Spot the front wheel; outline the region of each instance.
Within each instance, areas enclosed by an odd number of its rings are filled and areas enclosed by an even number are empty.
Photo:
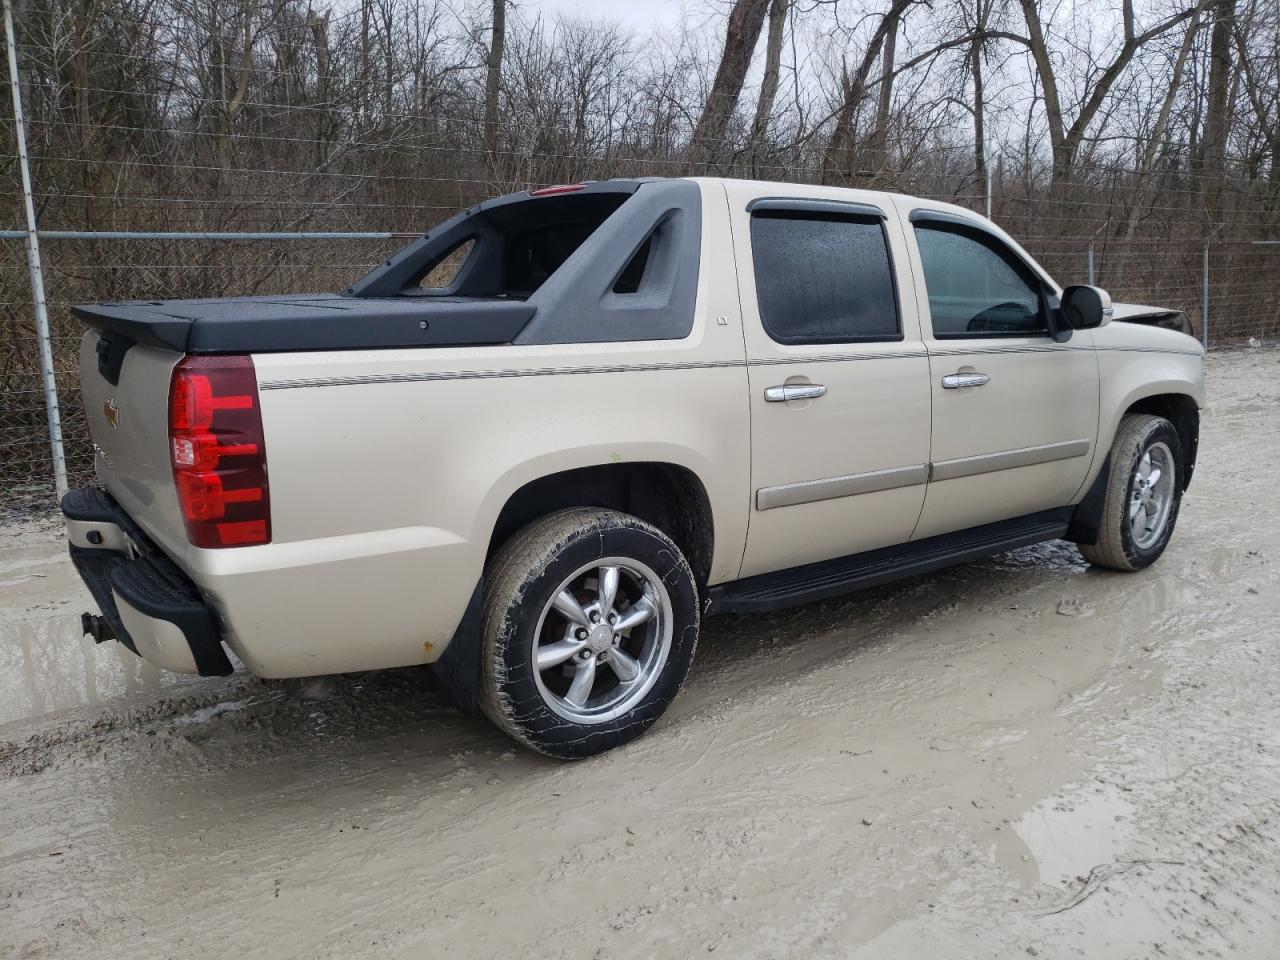
[[[1092,564],[1124,571],[1136,571],[1152,564],[1166,549],[1178,516],[1183,485],[1182,449],[1177,431],[1167,419],[1151,415],[1129,415],[1122,420],[1110,453],[1111,467],[1097,544],[1079,546],[1082,556]]]
[[[532,523],[501,548],[487,570],[483,654],[483,705],[486,713],[504,732],[537,751],[563,759],[589,757],[634,739],[662,715],[682,684],[695,651],[699,621],[696,583],[688,563],[673,542],[658,529],[630,515],[613,511],[576,508],[555,513]]]

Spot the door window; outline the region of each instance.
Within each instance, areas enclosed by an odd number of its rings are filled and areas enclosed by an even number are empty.
[[[758,304],[764,328],[774,341],[789,344],[888,341],[902,339],[893,272],[883,225],[880,217],[849,215],[820,215],[782,210],[754,213],[751,220],[751,237]]]
[[[934,335],[940,338],[957,337],[1048,334],[1040,287],[1027,268],[994,238],[948,224],[916,223],[915,233],[925,276]]]

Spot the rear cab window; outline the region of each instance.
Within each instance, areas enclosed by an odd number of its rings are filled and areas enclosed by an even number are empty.
[[[874,209],[839,211],[840,204],[787,204],[772,201],[760,209],[752,209],[751,240],[757,299],[763,326],[769,337],[780,344],[813,344],[897,341],[903,339],[895,278],[883,218]]]
[[[418,282],[406,284],[402,294],[525,300],[538,290],[601,225],[629,198],[629,194],[600,192],[528,199],[486,211],[451,244],[436,252],[420,266]]]

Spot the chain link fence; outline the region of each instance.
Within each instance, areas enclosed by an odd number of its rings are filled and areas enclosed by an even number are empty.
[[[385,238],[326,240],[247,240],[213,238],[196,240],[113,239],[109,240],[45,240],[41,248],[68,480],[72,487],[90,482],[94,459],[79,395],[78,354],[83,328],[70,313],[71,304],[104,300],[178,298],[261,293],[297,293],[342,289],[404,241]],[[0,395],[0,502],[52,495],[53,464],[23,241],[0,238]]]
[[[114,299],[142,299],[340,290],[383,259],[404,241],[386,238],[245,240],[210,236],[200,240],[98,239],[45,240],[42,253],[57,387],[69,483],[74,487],[91,481],[93,457],[78,388],[78,353],[82,330],[69,311],[72,303]],[[50,497],[52,489],[52,458],[23,242],[13,237],[0,240],[0,502]],[[1203,247],[1142,242],[1102,244],[1059,238],[1025,245],[1060,282],[1085,282],[1090,276],[1119,302],[1145,303],[1181,310],[1202,335],[1205,282]],[[1221,241],[1208,245],[1209,344],[1214,348],[1273,338],[1280,332],[1280,246]]]
[[[342,144],[335,146],[332,104],[296,104],[262,91],[240,133],[215,132],[179,123],[153,105],[182,86],[167,75],[133,91],[126,80],[69,82],[57,51],[30,40],[13,55],[31,64],[33,204],[40,228],[54,375],[70,486],[91,480],[92,452],[78,390],[79,325],[69,313],[72,303],[342,290],[412,235],[487,196],[553,183],[615,176],[716,175],[817,183],[824,176],[819,155],[801,145],[695,163],[676,134],[657,136],[652,121],[641,137],[611,119],[592,134],[594,120],[539,119],[533,109],[503,118],[493,146],[474,117],[425,104],[384,106],[380,126],[359,126],[369,107],[361,97]],[[1256,172],[1240,168],[1212,185],[1224,193],[1211,202],[1210,182],[1185,158],[1174,157],[1160,175],[1135,179],[1133,169],[1097,162],[1064,190],[1037,176],[1032,164],[1003,163],[989,181],[976,173],[968,149],[939,144],[916,149],[903,141],[892,164],[865,172],[855,165],[838,183],[933,197],[983,211],[989,200],[993,216],[1063,284],[1090,280],[1109,290],[1114,300],[1179,309],[1203,335],[1213,349],[1280,337],[1280,253],[1278,196]],[[0,410],[0,509],[24,501],[52,501],[54,472],[21,204],[0,202]],[[113,124],[86,125],[71,94],[82,89],[97,103],[135,95]],[[17,113],[0,118],[0,165],[16,185],[19,161]],[[145,237],[147,231],[182,231],[183,239]],[[271,231],[276,239],[244,240],[244,231]],[[103,62],[134,63],[134,54],[109,54]],[[85,138],[113,136],[111,148]]]

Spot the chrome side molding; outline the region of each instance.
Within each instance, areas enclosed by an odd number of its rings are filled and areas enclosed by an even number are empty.
[[[1091,451],[1092,443],[1089,439],[1080,439],[930,463],[891,468],[844,476],[777,485],[758,489],[756,493],[756,509],[761,511],[782,507],[883,491],[938,481],[954,479],[1085,456]]]
[[[756,506],[760,511],[786,506],[869,493],[922,484],[928,481],[929,469],[927,463],[824,479],[798,482],[762,488],[757,491]]]
[[[994,472],[1085,456],[1091,450],[1091,440],[1080,439],[936,462],[931,464],[930,481],[955,479],[985,473]]]

